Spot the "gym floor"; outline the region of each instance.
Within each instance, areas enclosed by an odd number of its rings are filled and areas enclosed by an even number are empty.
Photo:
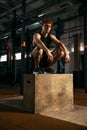
[[[77,130],[87,130],[87,93],[85,93],[83,88],[74,88],[74,107],[73,109],[69,111],[65,110],[54,112],[47,112],[47,116],[46,114],[45,116],[43,112],[42,115],[30,113],[24,106],[23,103],[23,97],[24,96],[20,95],[20,89],[19,85],[15,85],[14,87],[12,86],[6,85],[4,86],[0,86],[0,130],[49,130],[62,130],[66,129]]]

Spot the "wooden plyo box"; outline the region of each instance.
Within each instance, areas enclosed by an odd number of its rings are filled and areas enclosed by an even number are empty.
[[[50,111],[57,111],[67,109],[72,109],[73,107],[73,75],[71,74],[36,74],[38,75],[30,74],[25,74],[24,77],[24,104],[31,112],[41,114],[39,113]]]

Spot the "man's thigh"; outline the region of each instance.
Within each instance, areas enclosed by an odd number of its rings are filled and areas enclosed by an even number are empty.
[[[40,62],[40,67],[43,68],[47,68],[49,66],[50,62],[48,62],[48,57],[46,53],[44,51],[43,54],[42,58]]]

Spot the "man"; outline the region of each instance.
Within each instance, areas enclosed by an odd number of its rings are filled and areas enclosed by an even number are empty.
[[[34,61],[35,67],[34,72],[41,73],[42,68],[46,69],[45,70],[50,67],[57,62],[60,58],[64,57],[65,58],[65,62],[69,62],[70,61],[70,57],[68,53],[67,49],[63,43],[52,34],[50,33],[53,23],[51,20],[47,19],[46,19],[42,21],[42,25],[40,26],[42,26],[41,31],[40,33],[35,33],[33,36],[33,42],[34,48],[32,52],[32,54]],[[51,53],[50,49],[50,44],[52,43],[57,45],[57,46]]]

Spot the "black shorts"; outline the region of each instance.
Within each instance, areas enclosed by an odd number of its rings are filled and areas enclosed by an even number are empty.
[[[40,62],[40,68],[45,68],[49,66],[50,65],[50,61],[49,63],[47,59],[48,59],[48,57],[45,51],[43,52],[43,56]]]

